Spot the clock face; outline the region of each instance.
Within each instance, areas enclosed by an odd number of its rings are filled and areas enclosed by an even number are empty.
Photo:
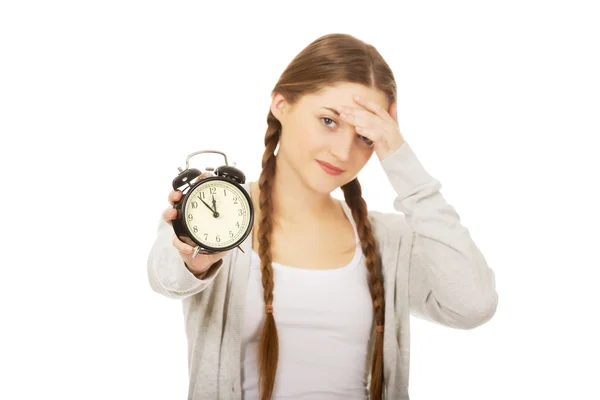
[[[250,207],[246,195],[234,184],[221,180],[208,180],[194,188],[190,193],[182,209],[185,223],[191,235],[204,246],[215,248],[224,248],[232,245],[240,240],[246,232],[251,222]]]

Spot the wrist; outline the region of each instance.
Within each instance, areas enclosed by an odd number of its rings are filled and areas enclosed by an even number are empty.
[[[222,265],[223,261],[223,259],[221,259],[211,265],[206,269],[201,272],[199,272],[192,270],[184,261],[184,263],[186,267],[196,278],[201,280],[209,277],[213,275],[216,270]]]

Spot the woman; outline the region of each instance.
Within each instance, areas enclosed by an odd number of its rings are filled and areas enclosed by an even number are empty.
[[[427,173],[400,133],[396,114],[396,86],[392,71],[374,47],[346,34],[329,34],[315,40],[294,58],[273,89],[259,181],[244,184],[255,206],[255,224],[243,247],[252,251],[192,256],[193,246],[176,238],[169,224],[176,212],[170,207],[163,214],[157,237],[147,262],[150,286],[157,292],[183,301],[189,353],[189,399],[366,399],[408,399],[409,314],[451,327],[468,330],[487,322],[495,313],[498,299],[494,275],[457,214],[439,192],[441,184]],[[397,195],[393,204],[400,213],[383,213],[366,209],[357,175],[375,152]],[[330,193],[341,186],[345,201],[335,200]],[[182,197],[178,190],[168,194],[171,205]]]

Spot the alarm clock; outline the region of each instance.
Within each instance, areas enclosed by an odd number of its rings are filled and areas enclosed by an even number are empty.
[[[243,252],[240,245],[250,234],[254,220],[254,208],[249,194],[241,184],[245,183],[245,176],[242,171],[228,164],[225,153],[214,150],[201,150],[188,155],[184,169],[178,167],[179,173],[172,182],[173,189],[182,191],[183,195],[181,199],[172,206],[177,210],[177,217],[172,220],[172,226],[177,236],[183,241],[188,238],[197,245],[194,250],[193,258],[200,254],[209,254],[226,251],[238,247]],[[206,171],[212,172],[212,176],[202,178],[192,184],[191,182],[203,173],[199,169],[189,168],[189,161],[191,157],[205,153],[214,153],[223,155],[226,164],[215,169],[207,167]]]

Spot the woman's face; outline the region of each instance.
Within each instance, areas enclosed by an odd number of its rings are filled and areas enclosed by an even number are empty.
[[[369,139],[359,136],[354,127],[340,118],[334,108],[339,106],[362,107],[353,100],[353,95],[358,95],[365,101],[373,101],[385,109],[389,110],[388,100],[383,92],[359,84],[349,83],[343,83],[327,88],[316,94],[303,96],[293,107],[278,93],[274,94],[270,110],[282,125],[282,133],[277,155],[278,163],[283,163],[294,170],[308,186],[319,192],[328,193],[354,179],[370,158],[374,151]],[[316,160],[328,163],[345,171],[338,175],[329,175]]]

